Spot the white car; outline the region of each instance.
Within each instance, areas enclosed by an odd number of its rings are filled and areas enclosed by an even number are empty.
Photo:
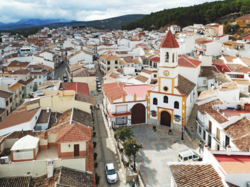
[[[105,171],[108,183],[116,183],[118,180],[118,176],[116,170],[115,172],[114,164],[112,163],[107,163],[105,167]]]

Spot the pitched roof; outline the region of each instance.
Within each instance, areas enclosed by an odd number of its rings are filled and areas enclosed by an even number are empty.
[[[240,58],[241,61],[245,63],[249,68],[250,66],[250,58]]]
[[[6,177],[0,178],[0,186],[5,187],[17,187],[24,186],[22,187],[29,186],[30,181],[32,177],[30,176],[21,176],[23,177],[19,176],[21,177]]]
[[[148,69],[145,69],[145,67],[142,71],[142,72],[150,75],[154,72]]]
[[[211,66],[201,66],[201,68],[200,72],[199,77],[206,77],[208,79],[213,79],[219,74],[221,73],[215,68],[217,67]]]
[[[89,95],[83,94],[75,94],[75,100],[85,102],[92,104],[93,104],[93,97]]]
[[[221,73],[230,72],[232,71],[226,66],[228,65],[222,64],[217,64],[213,66],[217,66],[216,67]]]
[[[18,82],[16,83],[10,87],[8,88],[13,91],[14,91],[21,87],[22,87],[23,84],[22,84]]]
[[[227,64],[227,65],[232,72],[236,72],[238,70],[242,68],[246,68],[247,67],[240,64]]]
[[[46,123],[50,120],[49,119],[51,113],[51,111],[50,109],[48,113],[47,110],[41,110],[40,116],[39,117],[37,121],[37,123]]]
[[[91,139],[91,129],[82,125],[75,123],[73,124],[72,124],[59,131],[55,140],[56,143],[75,142],[84,141],[90,141]]]
[[[212,101],[198,106],[198,110],[200,113],[204,115],[206,111],[207,112],[213,110],[212,106],[214,105],[223,104],[223,102],[221,100],[217,99]]]
[[[192,67],[198,67],[201,63],[201,61],[196,60],[188,58],[187,57],[181,56],[182,57],[178,58],[178,64],[179,66]]]
[[[212,62],[214,65],[224,65],[225,64],[223,60],[221,59],[214,59],[213,57]]]
[[[134,78],[139,81],[144,83],[148,81],[149,78],[142,75],[139,75]]]
[[[228,83],[222,84],[222,88],[221,86],[220,91],[229,91],[233,90],[238,89],[238,85],[234,82],[230,82]]]
[[[115,82],[116,83],[112,83],[104,84],[102,85],[103,91],[107,96],[109,100],[114,99],[112,100],[116,100],[123,97],[124,94],[126,97],[127,93],[124,91],[123,86],[123,85],[119,83]]]
[[[187,96],[189,95],[196,85],[197,84],[195,84],[179,74],[178,77],[178,85],[177,87],[181,93],[186,95]]]
[[[77,93],[82,94],[90,95],[89,92],[89,88],[87,83],[71,82],[63,82],[62,84],[61,82],[60,89],[67,90],[73,90]]]
[[[17,113],[11,113],[11,115],[7,116],[0,124],[0,129],[3,129],[18,125],[26,122],[29,122],[34,116],[40,108],[41,107],[37,108],[27,111],[25,111]]]
[[[224,55],[223,56],[227,62],[233,62],[233,59],[237,59],[237,57]]]
[[[243,118],[228,126],[223,130],[233,139],[236,139],[248,134],[250,134],[250,121],[247,117],[243,117]]]
[[[242,16],[235,19],[250,19],[250,14],[249,14]]]
[[[193,164],[177,164],[169,165],[172,175],[177,186],[193,186],[212,187],[210,186],[224,187],[222,180],[218,173],[216,171],[211,164],[195,164],[191,163]]]
[[[13,93],[2,90],[0,90],[0,97],[3,98],[10,98],[8,97],[12,96]]]
[[[160,61],[160,57],[154,57],[149,59],[154,62],[159,62]]]
[[[171,31],[170,29],[162,41],[160,45],[160,48],[179,48],[179,46],[174,36]]]
[[[30,62],[22,62],[15,60],[11,62],[7,67],[27,67],[28,66]]]
[[[16,70],[12,72],[13,71],[8,72],[11,74],[27,74],[31,72],[30,70],[22,69],[18,70]]]
[[[116,55],[103,55],[99,58],[102,58],[106,60],[119,60],[118,56]]]

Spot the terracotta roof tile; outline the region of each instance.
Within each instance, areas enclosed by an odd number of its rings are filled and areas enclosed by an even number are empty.
[[[174,164],[169,166],[170,169],[175,182],[178,187],[185,186],[196,186],[209,187],[213,186],[220,187],[224,187],[223,183],[221,178],[212,165],[208,164],[201,164],[197,165],[191,164]]]
[[[178,77],[178,85],[177,87],[181,93],[186,95],[187,96],[189,95],[196,85],[192,82],[187,79],[179,74]]]
[[[83,94],[90,95],[89,92],[89,88],[87,83],[71,82],[64,82],[66,83],[61,83],[60,88],[60,89],[62,88],[64,90],[73,90],[77,93],[79,94]]]
[[[247,67],[240,64],[227,64],[227,65],[232,72],[236,72],[238,70],[242,68],[246,68]]]
[[[12,93],[7,91],[1,90],[0,91],[0,97],[2,98],[6,98],[4,99],[8,98],[14,94]]]
[[[179,58],[178,59],[178,64],[179,66],[192,67],[198,67],[201,63],[202,62],[197,60],[191,59],[183,56]]]
[[[55,142],[58,143],[74,142],[85,141],[90,141],[91,139],[91,129],[82,125],[75,123],[66,127],[58,132],[57,135]]]
[[[112,83],[104,84],[102,85],[103,91],[107,96],[109,100],[113,99],[114,100],[118,100],[116,99],[122,98],[123,95],[127,96],[126,95],[128,94],[124,91],[123,86],[124,85],[114,82],[116,83]]]
[[[174,37],[174,36],[171,31],[170,29],[162,41],[160,45],[160,48],[179,48],[179,46],[175,38]]]
[[[243,118],[232,124],[225,128],[224,130],[232,139],[236,139],[248,134],[250,134],[250,121],[247,117],[243,117]]]
[[[135,79],[139,81],[144,83],[148,81],[149,78],[142,75],[138,75],[138,77],[137,75]]]

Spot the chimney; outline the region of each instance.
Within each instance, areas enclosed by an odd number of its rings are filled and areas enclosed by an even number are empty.
[[[229,145],[227,145],[227,155],[229,155],[230,157],[231,153],[231,146]]]

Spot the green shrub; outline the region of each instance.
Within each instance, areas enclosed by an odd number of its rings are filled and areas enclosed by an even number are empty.
[[[94,149],[96,147],[97,143],[98,142],[93,142]]]
[[[96,135],[96,132],[93,132],[93,137],[97,136]]]
[[[98,163],[96,161],[94,166],[95,166],[96,169],[98,167]]]
[[[125,167],[129,167],[129,162],[126,162]]]
[[[95,174],[96,184],[99,184],[100,178],[101,177],[96,174],[98,173]]]

